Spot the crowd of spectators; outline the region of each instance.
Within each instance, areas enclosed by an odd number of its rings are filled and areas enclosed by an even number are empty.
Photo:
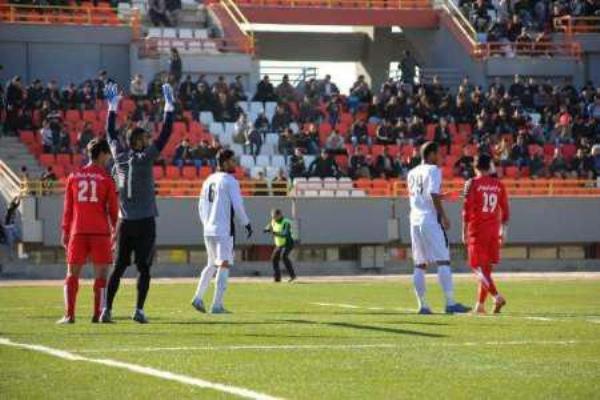
[[[235,122],[233,142],[240,145],[246,155],[260,155],[268,133],[279,135],[277,152],[286,158],[290,178],[306,176],[337,177],[345,175],[355,178],[404,178],[409,169],[420,162],[416,148],[427,139],[436,140],[448,156],[454,175],[467,178],[473,175],[473,157],[480,152],[492,155],[499,169],[514,166],[522,176],[592,178],[600,175],[600,90],[590,82],[577,90],[568,80],[559,83],[515,76],[509,84],[497,79],[485,89],[472,84],[466,77],[455,91],[449,91],[435,76],[431,84],[413,84],[389,79],[375,92],[360,75],[347,95],[342,94],[330,76],[293,85],[287,76],[276,86],[266,76],[259,82],[253,95],[249,95],[240,76],[229,82],[222,76],[211,83],[202,75],[180,79],[172,72],[157,74],[148,84],[141,75],[135,75],[130,83],[129,94],[135,105],[123,128],[136,124],[152,131],[160,120],[161,83],[167,78],[177,85],[176,121],[198,120],[200,112],[211,111],[216,122]],[[4,97],[6,110],[5,131],[13,134],[19,129],[38,129],[45,152],[56,153],[80,152],[97,133],[89,122],[83,125],[74,143],[64,128],[61,111],[93,109],[103,96],[103,89],[108,79],[105,71],[101,71],[97,78],[78,85],[71,84],[61,89],[54,81],[45,85],[38,80],[25,87],[17,76],[9,83]],[[215,168],[214,156],[222,145],[214,135],[212,141],[203,139],[194,143],[188,137],[180,142],[172,159],[163,160],[164,164]],[[277,103],[271,116],[264,112],[252,118],[238,102],[247,100]],[[38,113],[40,126],[36,127],[32,116]],[[409,147],[410,152],[390,150]]]
[[[583,17],[600,16],[600,3],[596,0],[463,0],[459,0],[459,6],[462,11],[469,19],[476,31],[484,34],[479,37],[488,42],[515,42],[519,44],[538,43],[544,44],[551,42],[550,33],[553,29],[553,19],[568,15],[576,17]]]

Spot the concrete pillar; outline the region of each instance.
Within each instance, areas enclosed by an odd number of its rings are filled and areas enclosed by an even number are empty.
[[[388,77],[390,63],[396,61],[400,61],[403,51],[409,47],[402,35],[393,33],[389,27],[376,27],[374,28],[357,28],[367,34],[362,56],[360,61],[357,65],[357,73],[365,75],[371,85],[373,91],[377,92],[382,84]]]

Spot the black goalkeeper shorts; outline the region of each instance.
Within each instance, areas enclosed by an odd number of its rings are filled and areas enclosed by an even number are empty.
[[[131,265],[131,260],[132,252],[135,256],[135,264],[149,267],[152,265],[155,253],[156,229],[155,217],[138,220],[120,220],[117,228],[115,265],[120,266],[127,266]]]

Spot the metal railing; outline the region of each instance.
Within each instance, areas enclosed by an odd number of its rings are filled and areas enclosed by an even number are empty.
[[[275,85],[281,83],[284,75],[288,76],[290,84],[296,86],[311,79],[316,79],[318,74],[318,67],[289,66],[268,65],[270,66],[260,66],[260,76],[268,75],[271,82]]]
[[[235,23],[239,29],[245,37],[248,43],[249,50],[253,53],[255,48],[255,40],[254,33],[246,28],[250,25],[249,21],[239,8],[236,3],[232,0],[221,0],[220,4],[222,5],[224,9]]]
[[[238,4],[244,6],[278,7],[321,8],[341,8],[364,9],[432,9],[432,4],[430,0],[233,0]]]
[[[136,20],[139,24],[139,10],[133,8],[130,18],[120,19],[116,11],[112,8],[104,6],[93,7],[87,6],[42,6],[24,5],[0,4],[0,22],[5,23],[34,24],[52,24],[75,25],[97,25],[120,26],[133,26]]]
[[[579,34],[587,34],[591,33],[600,34],[600,17],[580,17],[564,16],[553,19],[554,29],[557,31],[561,31],[568,35]]]
[[[477,58],[486,58],[498,56],[510,57],[538,57],[542,56],[553,57],[562,57],[580,59],[582,53],[581,46],[578,42],[520,42],[504,43],[498,42],[480,43],[476,45],[473,54]]]
[[[169,52],[172,47],[177,48],[179,52],[184,52],[188,54],[199,54],[222,53],[232,52],[252,54],[254,50],[252,44],[248,41],[244,39],[222,38],[197,39],[167,38],[149,37],[138,40],[140,56],[154,56]]]
[[[510,197],[600,197],[600,188],[595,180],[569,179],[502,179]],[[408,196],[408,190],[406,181],[389,181],[374,179],[376,180],[360,180],[352,182],[354,189],[364,191],[368,197],[399,197],[403,198]],[[156,192],[158,196],[179,198],[198,197],[204,180],[157,180],[156,185]],[[273,182],[250,180],[240,180],[240,187],[243,195],[247,197],[260,196],[287,196],[290,191],[287,182]],[[65,181],[44,182],[37,180],[37,181],[20,182],[21,194],[39,196],[63,193]],[[443,191],[452,192],[462,191],[464,187],[464,180],[460,179],[444,180]],[[329,193],[333,189],[327,189]],[[348,191],[344,188],[339,190]]]

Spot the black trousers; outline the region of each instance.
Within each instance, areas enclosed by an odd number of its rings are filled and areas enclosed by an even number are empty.
[[[273,251],[271,259],[273,267],[274,275],[274,279],[277,283],[281,281],[281,277],[280,260],[283,259],[283,262],[288,272],[290,278],[295,278],[296,276],[291,260],[289,259],[289,255],[293,249],[294,245],[292,244],[282,247],[275,247]]]
[[[139,220],[120,220],[117,229],[117,233],[116,244],[117,248],[114,268],[109,280],[107,290],[107,308],[112,309],[113,301],[120,284],[120,280],[126,269],[132,264],[132,255],[136,256],[134,260],[138,270],[137,291],[137,301],[136,308],[143,309],[149,288],[151,278],[150,271],[155,255],[156,227],[155,219],[152,217]]]

